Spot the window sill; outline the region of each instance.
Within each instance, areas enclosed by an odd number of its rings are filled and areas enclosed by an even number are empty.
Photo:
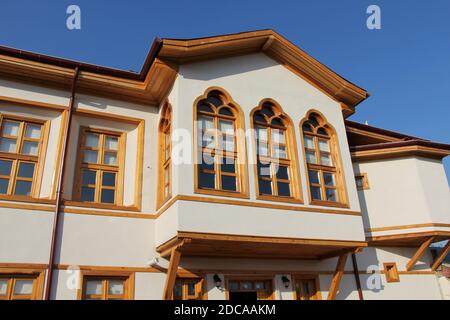
[[[227,197],[234,198],[238,198],[249,199],[249,197],[248,193],[230,192],[223,191],[219,190],[214,190],[202,189],[196,188],[194,192],[194,193],[199,194],[209,195]]]
[[[136,212],[140,210],[136,207],[132,206],[124,206],[109,204],[96,203],[88,202],[75,201],[67,200],[63,200],[62,202],[64,206],[82,207],[100,209],[118,210],[123,211],[129,211]]]
[[[310,201],[310,205],[315,205],[319,206],[332,207],[343,208],[347,208],[348,210],[349,206],[347,204],[335,202],[328,201],[312,200]]]
[[[54,200],[43,198],[35,198],[27,196],[6,195],[5,195],[0,195],[0,200],[29,203],[42,204],[52,204],[52,205],[56,204],[56,200]]]
[[[304,204],[303,200],[295,198],[289,197],[282,197],[263,195],[259,195],[255,198],[258,200],[276,202],[292,203],[297,204]]]

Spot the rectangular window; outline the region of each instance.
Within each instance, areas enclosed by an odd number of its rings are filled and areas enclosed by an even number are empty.
[[[0,300],[33,300],[37,298],[38,283],[39,281],[39,275],[32,274],[26,275],[16,274],[6,275],[0,274]]]
[[[365,190],[370,189],[368,179],[367,173],[361,173],[363,174],[359,174],[355,175],[355,179],[357,188],[359,190]]]
[[[386,279],[387,282],[390,283],[395,282],[399,282],[400,280],[400,279],[396,263],[384,263],[384,268]]]
[[[295,289],[295,296],[296,300],[321,300],[320,292],[318,290],[318,283],[317,278],[297,277],[296,277],[294,281]]]
[[[173,294],[175,300],[202,300],[203,296],[203,279],[177,279],[175,283]]]
[[[42,148],[46,126],[44,121],[32,120],[27,120],[17,117],[2,116],[0,120],[0,195],[6,195],[32,197],[37,195],[37,183],[39,167],[39,161],[41,153],[43,153]]]
[[[82,300],[128,300],[132,299],[132,290],[129,277],[124,277],[120,276],[114,277],[88,276],[84,276],[83,279]]]
[[[251,280],[244,280],[230,279],[227,284],[228,286],[228,296],[230,301],[245,301],[268,300],[272,300],[273,298],[272,280],[259,279]]]
[[[83,202],[89,202],[116,205],[121,205],[121,193],[123,169],[122,157],[123,149],[123,133],[109,132],[95,129],[81,128],[78,161],[79,161],[77,174],[78,184],[76,189],[77,195],[77,199]]]

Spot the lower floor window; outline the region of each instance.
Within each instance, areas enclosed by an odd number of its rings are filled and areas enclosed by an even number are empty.
[[[320,300],[320,294],[317,287],[317,282],[315,278],[303,278],[301,279],[295,279],[295,288],[296,300]]]
[[[37,276],[29,275],[0,275],[0,300],[31,300],[35,299],[35,296],[37,284]]]
[[[129,299],[129,295],[130,289],[128,283],[129,282],[127,277],[99,277],[95,276],[91,277],[84,277],[83,286],[83,294],[82,296],[83,300],[124,300]]]
[[[173,295],[174,295],[174,300],[201,300],[203,293],[203,279],[177,279],[175,283]]]
[[[272,300],[273,296],[272,281],[270,280],[228,280],[228,290],[229,300],[234,301],[239,301],[244,300],[248,301],[257,300]]]

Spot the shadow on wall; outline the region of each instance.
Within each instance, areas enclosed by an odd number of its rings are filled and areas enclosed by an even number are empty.
[[[363,220],[364,229],[370,229],[371,227],[369,216],[368,208],[364,192],[359,190],[357,190],[358,197],[362,214]],[[354,165],[357,169],[355,173],[361,172],[358,164]]]

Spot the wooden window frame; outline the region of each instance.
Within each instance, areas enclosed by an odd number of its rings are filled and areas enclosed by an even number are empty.
[[[0,268],[0,279],[10,278],[8,282],[7,293],[4,297],[0,296],[0,300],[25,300],[42,300],[43,296],[45,277],[45,270],[39,269],[27,269],[5,268]],[[33,287],[31,295],[14,296],[13,288],[15,281],[20,278],[29,280],[33,280]],[[13,286],[10,285],[12,281]]]
[[[273,275],[250,275],[246,276],[225,276],[225,294],[226,298],[225,299],[229,301],[230,299],[230,288],[229,283],[234,281],[239,282],[252,282],[254,283],[259,281],[266,282],[270,282],[271,287],[270,290],[270,296],[266,299],[258,299],[259,301],[270,300],[275,300],[275,279]],[[253,290],[246,290],[251,292],[255,291],[259,291],[255,289],[251,289]],[[245,290],[238,290],[241,292],[245,292]]]
[[[274,99],[263,99],[256,108],[253,109],[250,114],[250,120],[252,131],[253,153],[255,161],[254,168],[255,181],[256,199],[261,200],[279,202],[285,202],[303,204],[301,181],[299,177],[298,150],[295,138],[293,122],[288,115],[284,113],[280,105]],[[284,128],[276,127],[270,124],[266,124],[268,141],[267,144],[269,152],[269,156],[262,159],[270,162],[271,178],[265,178],[260,180],[271,181],[272,187],[272,195],[266,195],[260,194],[259,187],[258,158],[256,130],[256,126],[263,127],[263,124],[256,124],[254,120],[255,113],[263,109],[266,104],[270,104],[275,115],[271,118],[279,118],[285,123]],[[271,142],[271,130],[272,128],[285,130],[285,144],[287,159],[280,159],[271,157],[273,150],[273,146]],[[288,180],[291,190],[291,196],[278,196],[277,182],[287,182],[277,178],[274,167],[276,163],[283,165],[288,167],[289,176],[293,178]]]
[[[241,108],[231,97],[227,91],[219,87],[211,87],[206,90],[204,94],[195,100],[193,106],[193,146],[194,168],[194,193],[237,198],[249,198],[248,183],[248,177],[247,158],[245,132],[244,119],[244,115]],[[205,150],[212,156],[217,157],[231,158],[232,153],[235,160],[236,173],[222,173],[220,161],[215,161],[215,183],[218,187],[214,189],[200,188],[198,176],[199,172],[198,156],[200,151],[198,144],[197,123],[198,115],[203,113],[198,112],[198,105],[201,101],[207,99],[211,93],[218,93],[224,102],[223,106],[226,106],[234,111],[234,117],[216,114],[214,117],[209,113],[204,113],[205,117],[213,117],[216,131],[218,131],[218,119],[233,120],[235,131],[234,139],[235,150],[234,152],[218,149],[213,150],[202,147],[202,151]],[[221,176],[236,176],[236,181],[237,191],[230,191],[221,189]],[[221,140],[216,139],[217,143]]]
[[[355,179],[357,190],[361,191],[362,190],[368,190],[370,189],[369,180],[368,182],[368,177],[367,173],[358,173],[360,174],[355,174]],[[357,180],[360,179],[361,179],[362,183],[362,186],[358,186]]]
[[[176,282],[181,281],[182,283],[182,296],[179,300],[183,301],[192,300],[207,300],[207,293],[206,282],[204,278],[192,277],[177,277],[175,281]],[[190,282],[195,282],[195,296],[189,296],[188,293],[187,283],[189,283]],[[174,299],[175,301],[175,297],[173,294]]]
[[[166,101],[163,105],[161,113],[161,117],[158,129],[158,162],[159,166],[158,171],[158,180],[157,203],[157,207],[158,209],[168,201],[172,196],[172,147],[171,136],[173,127],[172,116],[172,106]],[[166,181],[165,171],[168,170],[168,181]],[[168,188],[168,195],[165,194],[165,189]]]
[[[393,262],[388,262],[390,263],[384,263],[384,271],[387,283],[391,283],[400,282],[400,278],[397,266],[397,264]]]
[[[79,287],[77,291],[77,300],[85,300],[86,298],[85,287],[88,279],[93,279],[102,281],[102,295],[93,298],[99,298],[99,300],[108,300],[109,295],[107,291],[108,289],[107,281],[117,279],[124,279],[124,291],[123,298],[117,300],[134,300],[135,284],[135,272],[104,271],[97,271],[80,271],[80,276]]]
[[[8,178],[9,182],[7,194],[3,195],[0,195],[0,199],[18,201],[26,201],[32,199],[37,199],[40,197],[40,193],[47,149],[50,126],[50,121],[1,113],[0,114],[0,137],[3,127],[3,123],[5,120],[15,122],[19,122],[19,133],[17,137],[14,137],[17,141],[15,153],[0,152],[0,160],[12,161],[12,165],[11,172]],[[31,163],[36,164],[32,178],[18,178],[17,176],[20,162]],[[27,155],[23,155],[17,152],[17,150],[21,150],[24,141],[33,141],[38,143],[38,152],[37,156]],[[17,181],[31,181],[32,184],[30,196],[15,195],[14,192]],[[30,139],[25,137],[25,124],[33,124],[41,126],[41,135],[39,139]]]
[[[308,195],[309,195],[309,203],[312,205],[330,207],[349,208],[348,201],[348,197],[344,171],[342,163],[338,137],[334,128],[326,119],[326,117],[319,111],[312,109],[306,115],[300,122],[300,135],[302,146],[303,155]],[[326,188],[323,177],[324,173],[330,173],[334,174],[335,182],[335,189],[338,197],[338,201],[316,200],[312,198],[311,185],[309,175],[309,170],[318,171],[322,183],[313,186],[320,186],[323,196],[326,196]],[[314,150],[316,159],[320,159],[321,152],[318,143],[319,139],[328,140],[330,149],[329,154],[332,160],[333,166],[329,166],[318,164],[309,164],[306,156],[307,150],[305,143],[305,136],[313,137],[313,141],[315,146]],[[314,114],[319,122],[319,126],[326,129],[330,135],[325,136],[317,133],[305,133],[303,129],[304,123],[308,121],[313,114]],[[311,151],[314,149],[307,149]]]
[[[90,127],[81,126],[79,131],[78,148],[75,172],[74,176],[75,180],[73,192],[73,200],[86,204],[87,203],[91,204],[95,207],[113,208],[123,206],[124,176],[125,157],[126,145],[126,133]],[[100,135],[99,141],[98,158],[98,163],[102,159],[105,152],[103,145],[104,136],[114,136],[118,138],[117,165],[93,164],[83,163],[85,137],[87,133],[91,133]],[[81,199],[82,177],[82,171],[86,169],[94,171],[96,172],[96,182],[95,186],[89,186],[95,188],[95,201],[91,202],[83,201]],[[100,201],[101,197],[101,189],[112,189],[109,187],[102,186],[102,178],[100,173],[105,172],[116,172],[116,182],[114,203],[103,203]]]
[[[320,289],[320,284],[319,277],[318,275],[314,275],[308,274],[310,275],[302,274],[295,274],[291,276],[292,282],[292,291],[294,300],[298,301],[302,300],[298,297],[296,289],[296,284],[297,280],[307,280],[314,281],[316,289],[316,294],[309,299],[310,300],[322,300],[322,297]]]

